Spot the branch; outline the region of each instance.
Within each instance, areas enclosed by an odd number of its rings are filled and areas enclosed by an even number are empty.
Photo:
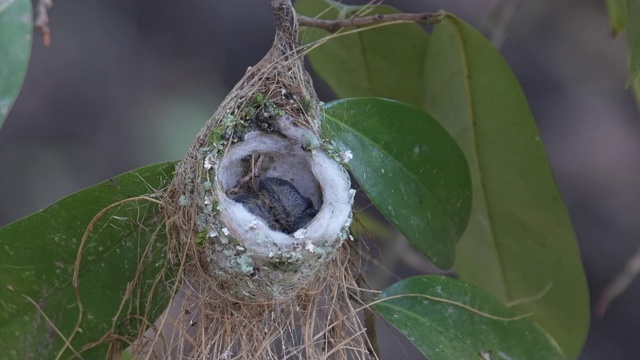
[[[395,22],[434,23],[440,21],[444,15],[441,13],[408,13],[386,14],[380,14],[363,17],[357,17],[349,19],[333,20],[329,20],[313,18],[301,15],[298,15],[298,21],[300,26],[319,28],[326,30],[330,32],[335,32],[342,28],[375,24]]]
[[[292,4],[291,0],[271,0],[271,2],[276,22],[276,37],[275,42],[281,50],[283,55],[295,53],[295,49],[298,42],[298,26],[296,13]]]
[[[52,0],[39,0],[35,10],[35,16],[34,27],[40,31],[42,35],[44,45],[49,47],[51,40],[51,35],[50,30],[48,26],[49,20],[48,15],[48,11],[53,5]]]

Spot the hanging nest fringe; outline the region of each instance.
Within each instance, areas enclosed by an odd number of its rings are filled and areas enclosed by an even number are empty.
[[[135,352],[150,358],[195,359],[367,359],[373,358],[357,310],[360,291],[355,279],[359,274],[359,256],[349,234],[354,191],[341,162],[341,156],[321,134],[319,103],[298,48],[298,28],[296,16],[290,0],[272,0],[277,27],[275,41],[270,51],[256,66],[250,68],[199,133],[184,159],[177,167],[174,179],[163,202],[166,209],[171,261],[179,266],[177,298],[163,318],[151,340],[137,345]]]

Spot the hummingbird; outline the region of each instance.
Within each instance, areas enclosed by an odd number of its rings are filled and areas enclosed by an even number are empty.
[[[233,200],[244,205],[249,212],[265,220],[271,229],[290,234],[305,226],[317,215],[318,211],[314,207],[312,200],[302,195],[292,183],[284,179],[273,177],[261,177],[256,188],[239,194],[230,198]]]

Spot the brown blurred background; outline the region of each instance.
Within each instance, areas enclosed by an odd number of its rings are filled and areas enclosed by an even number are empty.
[[[53,44],[45,49],[37,35],[24,87],[0,134],[0,226],[16,220],[78,190],[145,164],[181,158],[196,133],[248,66],[255,64],[271,45],[274,29],[268,0],[188,0],[174,1],[94,0],[74,1],[56,0],[50,13]],[[631,93],[623,88],[627,76],[625,38],[612,38],[603,0],[524,0],[519,2],[500,48],[522,84],[535,115],[559,185],[574,222],[593,299],[622,268],[630,255],[640,246],[640,115]],[[628,292],[615,301],[602,319],[594,318],[590,335],[581,359],[638,359],[640,344],[640,281],[635,281]],[[489,16],[498,0],[389,0],[384,3],[409,11],[435,11],[444,7],[490,35]],[[397,350],[401,341],[392,336],[384,345],[388,359],[420,359],[414,349]],[[424,266],[411,261],[392,270],[402,276],[418,274]],[[334,98],[326,86],[315,80],[322,100],[328,101]]]

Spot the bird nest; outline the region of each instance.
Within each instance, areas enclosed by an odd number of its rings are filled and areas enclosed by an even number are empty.
[[[135,352],[162,358],[199,359],[366,359],[372,357],[357,310],[360,290],[356,281],[360,270],[357,246],[349,235],[354,191],[339,156],[321,131],[322,112],[298,47],[296,15],[289,0],[272,0],[277,29],[273,47],[258,64],[250,68],[199,133],[184,159],[178,165],[172,182],[163,201],[167,216],[170,261],[178,267],[177,296],[149,341],[139,343]]]

